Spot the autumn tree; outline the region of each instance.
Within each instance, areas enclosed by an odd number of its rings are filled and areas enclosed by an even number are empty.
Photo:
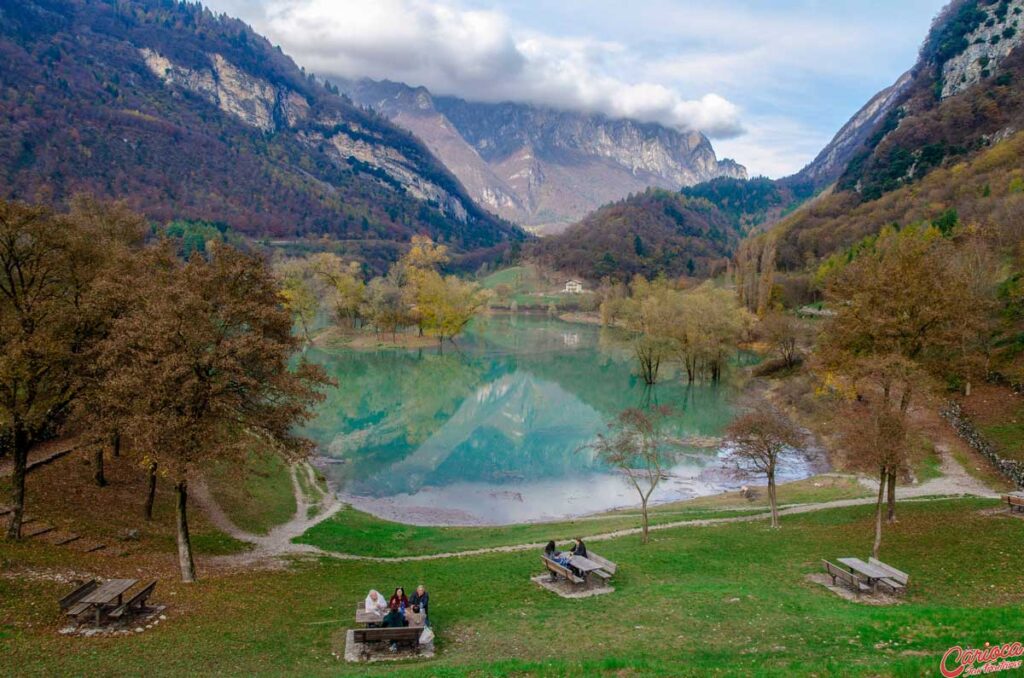
[[[771,527],[776,528],[780,527],[777,508],[776,477],[781,453],[786,449],[799,447],[804,439],[800,431],[787,416],[767,403],[758,403],[736,418],[728,428],[727,435],[732,447],[729,456],[740,471],[762,474],[766,477],[771,514]]]
[[[966,264],[956,243],[932,226],[912,226],[899,230],[887,227],[878,237],[864,244],[848,263],[836,267],[827,280],[827,299],[837,314],[826,324],[817,356],[824,371],[841,375],[865,398],[875,398],[879,405],[874,419],[885,424],[878,427],[879,434],[905,432],[907,414],[923,374],[939,376],[971,372],[973,358],[984,353],[991,296],[982,272]],[[890,520],[895,520],[895,487],[899,464],[886,462],[883,483],[889,484]],[[883,446],[895,452],[904,442],[895,437]]]
[[[328,304],[332,305],[337,322],[355,330],[361,320],[366,291],[366,286],[361,265],[354,261],[346,262],[336,255],[328,253],[318,253],[309,258],[309,272],[326,287]]]
[[[800,328],[799,321],[794,317],[778,311],[771,311],[763,318],[758,326],[758,331],[763,339],[778,356],[785,368],[791,368],[797,365],[801,360],[800,347]]]
[[[656,407],[648,410],[636,408],[626,409],[607,425],[607,432],[598,435],[596,440],[583,448],[594,452],[602,462],[620,471],[634,488],[640,497],[642,520],[642,543],[648,543],[649,524],[648,503],[660,481],[666,477],[667,470],[674,456],[664,429],[670,410],[664,407]]]
[[[6,536],[12,540],[20,537],[25,505],[25,478],[29,449],[47,435],[68,424],[72,406],[88,387],[85,371],[95,357],[94,347],[105,335],[123,300],[112,292],[121,256],[143,235],[143,225],[139,218],[119,206],[103,205],[84,199],[76,199],[69,212],[61,214],[21,203],[0,201],[0,430],[9,431],[13,468],[11,479],[12,513]]]
[[[309,406],[320,397],[317,387],[327,381],[321,369],[302,360],[292,371],[287,365],[299,342],[291,333],[292,319],[273,275],[261,260],[223,245],[212,248],[208,259],[196,255],[183,263],[165,246],[146,253],[148,276],[138,281],[136,311],[116,320],[100,354],[104,369],[110,374],[103,396],[117,405],[116,426],[138,446],[147,451],[174,483],[179,563],[183,582],[194,581],[195,573],[187,516],[189,474],[209,459],[239,459],[255,439],[289,459],[307,453],[310,443],[294,435],[294,427],[310,414]]]
[[[276,266],[276,272],[281,281],[281,293],[284,304],[291,313],[294,321],[300,328],[307,343],[312,343],[312,327],[320,308],[320,298],[306,261],[299,259],[291,259]]]
[[[451,276],[444,277],[433,271],[424,271],[419,276],[416,298],[416,313],[425,334],[438,337],[439,348],[443,346],[444,340],[454,341],[454,337],[458,336],[473,317],[485,308],[490,292],[480,288],[478,284]]]

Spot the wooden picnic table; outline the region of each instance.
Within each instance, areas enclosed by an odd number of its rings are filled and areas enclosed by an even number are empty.
[[[357,608],[355,616],[356,623],[361,624],[378,624],[382,622],[384,616],[382,613],[372,610],[368,611],[363,608]]]
[[[585,557],[573,555],[570,559],[570,565],[585,573],[601,569],[602,565]]]
[[[853,572],[861,575],[867,578],[869,585],[873,586],[876,581],[882,579],[889,577],[890,573],[885,571],[858,558],[839,558],[838,562],[849,568]]]
[[[92,606],[95,610],[97,626],[101,623],[103,613],[106,609],[121,606],[123,594],[138,582],[134,579],[113,579],[101,585],[82,598],[80,602]]]

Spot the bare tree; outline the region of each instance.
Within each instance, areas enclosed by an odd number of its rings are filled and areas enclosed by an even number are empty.
[[[768,487],[768,494],[771,511],[771,527],[776,528],[780,527],[777,508],[776,477],[780,455],[787,448],[795,448],[802,444],[803,437],[800,431],[787,416],[766,402],[761,402],[751,408],[736,419],[728,428],[727,435],[733,446],[729,456],[739,469],[746,472],[755,472],[766,476]]]
[[[665,476],[665,469],[673,457],[668,448],[668,441],[663,431],[664,420],[671,411],[665,407],[656,407],[649,410],[634,408],[626,409],[608,424],[608,433],[598,435],[596,441],[584,447],[594,451],[602,462],[618,469],[625,475],[640,496],[642,515],[642,543],[648,543],[649,523],[648,502],[658,484]]]

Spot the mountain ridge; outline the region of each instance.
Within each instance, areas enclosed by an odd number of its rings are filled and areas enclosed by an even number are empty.
[[[35,0],[3,7],[0,17],[0,52],[6,65],[0,72],[0,173],[5,197],[61,203],[78,191],[124,201],[157,222],[183,218],[222,222],[249,236],[281,238],[332,237],[348,252],[376,264],[396,257],[403,241],[423,232],[459,251],[491,248],[526,237],[521,231],[477,206],[450,172],[414,136],[329,90],[242,22],[195,5],[154,0]]]
[[[452,96],[433,96],[426,88],[365,78],[341,83],[341,87],[355,102],[371,108],[416,134],[455,173],[478,202],[501,216],[540,232],[556,232],[602,205],[653,187],[676,189],[718,176],[746,177],[746,169],[729,159],[718,160],[708,139],[699,132],[683,133],[660,125],[518,103],[474,103]]]

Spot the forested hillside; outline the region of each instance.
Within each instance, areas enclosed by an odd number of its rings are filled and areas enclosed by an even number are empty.
[[[298,68],[291,59],[239,21],[211,13],[200,5],[156,0],[35,0],[1,5],[0,18],[0,192],[6,197],[62,203],[77,191],[123,200],[155,221],[185,218],[222,222],[247,235],[287,238],[324,234],[348,241],[350,251],[371,250],[376,258],[393,256],[395,248],[380,246],[423,232],[462,251],[524,238],[522,231],[478,208],[455,179],[414,137],[374,114],[361,109]]]
[[[681,194],[657,189],[651,190],[601,208],[561,234],[543,239],[532,247],[531,254],[544,265],[595,280],[604,277],[625,281],[638,274],[651,278],[664,274],[668,276],[709,276],[724,269],[728,258],[739,240],[739,232],[726,215],[703,198],[689,198]]]
[[[750,309],[762,313],[777,305],[795,306],[820,299],[831,271],[875,248],[875,238],[884,228],[926,224],[957,243],[958,263],[991,273],[986,283],[995,287],[996,306],[992,320],[994,354],[988,357],[990,368],[1024,376],[1020,363],[1024,350],[1024,298],[1021,284],[1024,261],[1024,137],[1019,131],[1024,125],[1024,54],[1018,29],[1024,3],[1005,1],[986,2],[969,0],[950,5],[935,22],[903,101],[882,121],[840,178],[835,191],[805,206],[767,232],[744,240],[736,257],[740,294]]]

